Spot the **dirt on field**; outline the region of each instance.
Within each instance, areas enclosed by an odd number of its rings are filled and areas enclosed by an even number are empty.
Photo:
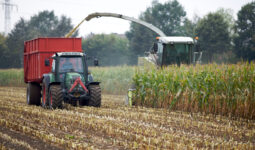
[[[0,87],[0,149],[16,149],[20,150],[27,149],[49,150],[68,149],[195,149],[199,148],[216,149],[255,149],[255,121],[238,118],[230,118],[221,116],[198,114],[200,113],[191,113],[161,109],[137,107],[128,107],[124,106],[124,100],[125,96],[115,95],[102,95],[102,108],[84,107],[77,107],[67,106],[61,110],[52,110],[46,109],[36,106],[28,106],[26,103],[26,89],[15,87]]]

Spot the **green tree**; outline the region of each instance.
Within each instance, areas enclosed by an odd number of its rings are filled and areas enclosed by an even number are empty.
[[[15,27],[8,36],[6,43],[8,47],[9,51],[10,58],[11,58],[8,62],[9,67],[12,68],[18,68],[22,67],[23,54],[24,44],[23,46],[24,41],[28,40],[31,38],[32,38],[31,32],[28,32],[28,22],[21,18],[19,22],[15,25]]]
[[[99,65],[104,66],[111,66],[127,64],[128,62],[129,51],[128,50],[128,39],[125,37],[119,35],[113,34],[105,35],[107,34],[99,34],[97,35],[93,35],[87,39],[83,40],[82,47],[85,51],[89,57],[96,58],[99,60]],[[93,59],[92,59],[88,61],[89,65],[93,65]]]
[[[9,66],[8,62],[9,58],[8,48],[6,44],[6,40],[7,38],[2,34],[0,34],[0,68],[8,68]]]
[[[193,38],[196,36],[196,28],[198,21],[202,18],[198,17],[200,16],[194,15],[193,20],[188,20],[190,19],[186,18],[185,17],[184,24],[181,28],[182,34],[182,36],[194,37]]]
[[[232,39],[235,35],[233,34],[235,34],[234,30],[235,24],[235,20],[233,15],[233,11],[234,10],[230,9],[219,8],[216,12],[217,14],[222,15],[226,23],[227,21],[228,25],[228,29],[231,37]]]
[[[61,16],[59,19],[56,15],[55,17],[54,11],[44,11],[40,12],[36,15],[32,16],[29,22],[28,23],[29,28],[37,35],[34,36],[51,37],[62,37],[70,31],[73,27],[71,24],[71,19],[66,17],[67,16]],[[74,33],[74,36],[77,36],[78,32]]]
[[[225,20],[223,16],[217,13],[210,13],[207,15],[199,21],[196,28],[196,32],[199,38],[200,46],[201,44],[201,49],[204,51],[203,56],[203,62],[212,62],[213,60],[213,55],[219,53],[217,54],[222,54],[230,49],[230,42],[231,42],[228,24]]]
[[[147,22],[152,24],[160,29],[168,36],[172,36],[183,35],[183,31],[182,24],[184,23],[186,14],[183,7],[181,6],[177,0],[169,1],[168,1],[163,4],[159,3],[159,2],[155,0],[152,2],[152,6],[147,8],[139,17],[139,19]],[[144,52],[147,51],[151,48],[152,44],[155,39],[157,35],[152,31],[148,29],[141,25],[135,23],[131,23],[130,30],[130,31],[126,33],[126,35],[130,42],[130,49],[132,53],[132,58],[130,59],[132,64],[136,64],[137,62],[137,56],[138,56],[144,55]]]
[[[14,28],[8,36],[7,41],[6,40],[10,53],[12,62],[9,62],[10,66],[14,68],[18,68],[22,67],[23,61],[23,51],[24,47],[23,45],[24,41],[39,37],[62,37],[72,29],[73,27],[71,23],[71,19],[64,16],[60,17],[55,16],[54,11],[43,11],[41,12],[40,12],[36,15],[32,16],[28,21],[21,18],[15,26]],[[78,30],[77,32],[72,36],[77,36],[78,34]]]
[[[247,60],[250,61],[255,59],[255,2],[251,2],[243,6],[239,12],[238,13],[238,19],[236,23],[236,32],[238,35],[235,39],[234,41],[235,45],[235,52],[237,56],[240,56],[243,60]]]

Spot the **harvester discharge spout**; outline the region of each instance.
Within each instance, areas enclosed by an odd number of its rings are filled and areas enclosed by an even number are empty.
[[[67,34],[66,35],[65,37],[70,37],[78,28],[85,20],[88,21],[89,21],[94,18],[105,17],[111,17],[118,18],[131,21],[142,25],[145,26],[153,31],[159,35],[159,36],[164,37],[166,36],[160,29],[151,24],[141,20],[136,19],[132,17],[129,17],[124,15],[112,13],[103,13],[95,12],[97,13],[93,13],[89,15],[84,19],[72,30]]]

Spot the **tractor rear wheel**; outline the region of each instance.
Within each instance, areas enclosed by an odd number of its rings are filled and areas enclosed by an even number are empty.
[[[36,83],[28,83],[27,90],[27,97],[26,95],[27,100],[27,104],[30,105],[35,105],[39,106],[41,101],[40,98],[41,100],[41,88],[40,84]]]
[[[51,85],[49,91],[49,107],[52,109],[61,108],[59,109],[63,108],[63,97],[62,90],[60,85]]]
[[[89,106],[98,107],[102,106],[101,105],[101,89],[99,85],[90,85],[89,87],[90,95],[90,99],[88,103]]]

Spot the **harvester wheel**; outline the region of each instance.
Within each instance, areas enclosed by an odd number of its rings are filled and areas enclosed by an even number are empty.
[[[89,106],[98,107],[102,106],[101,105],[101,89],[99,85],[90,85],[89,87],[90,95],[90,99],[88,103]]]
[[[39,106],[41,101],[40,98],[41,100],[41,88],[40,84],[36,83],[28,83],[27,90],[27,104],[30,105],[35,105]]]
[[[63,97],[62,90],[60,85],[52,85],[50,86],[49,95],[49,106],[51,109],[62,108],[63,106]]]
[[[46,87],[46,86],[43,82],[42,89],[42,97],[41,104],[43,108],[46,108],[49,104],[48,98],[49,100],[48,95],[48,93]]]

